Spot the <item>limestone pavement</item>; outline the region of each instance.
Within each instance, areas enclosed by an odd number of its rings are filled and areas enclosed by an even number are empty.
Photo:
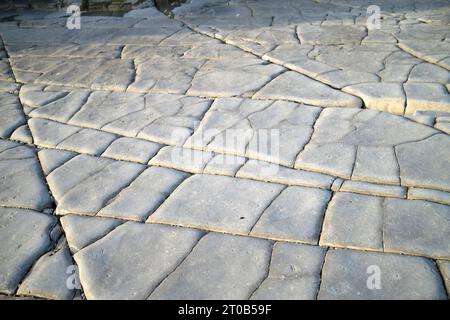
[[[122,17],[82,16],[80,30],[67,30],[65,12],[24,11],[0,12],[0,295],[61,299],[448,299],[450,286],[450,6],[448,1],[408,0],[378,1],[382,16],[380,29],[367,27],[367,8],[371,3],[361,0],[258,1],[194,0],[175,8],[171,19],[153,8],[131,11]]]

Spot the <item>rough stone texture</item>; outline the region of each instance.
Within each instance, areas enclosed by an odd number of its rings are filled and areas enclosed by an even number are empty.
[[[319,288],[320,280],[320,273],[325,253],[325,249],[314,246],[309,246],[285,243],[278,242],[274,246],[268,276],[264,281],[252,295],[251,298],[256,300],[265,299],[296,300],[315,299]]]
[[[366,108],[386,111],[399,114],[403,114],[404,112],[406,98],[401,83],[364,83],[350,86],[344,88],[344,91],[361,97],[364,101]]]
[[[232,98],[228,99],[217,99],[207,113],[194,134],[186,142],[184,146],[249,157],[290,166],[294,163],[297,154],[309,140],[312,133],[312,125],[319,115],[320,109],[315,107],[280,101],[272,102],[243,99]]]
[[[52,172],[47,178],[51,190],[58,204],[57,210],[59,214],[73,213],[77,213],[89,215],[94,215],[105,206],[107,202],[118,194],[118,192],[131,183],[145,168],[144,166],[132,163],[122,162],[101,158],[79,155]]]
[[[36,263],[31,270],[30,273],[21,284],[17,292],[20,295],[30,295],[49,299],[68,300],[74,296],[75,292],[74,290],[67,287],[67,283],[68,275],[67,271],[69,267],[73,265],[69,250],[66,246],[61,245],[61,246],[41,257]]]
[[[191,229],[179,228],[153,224],[141,224],[129,222],[118,228],[102,239],[77,253],[74,257],[79,267],[80,279],[83,284],[84,293],[88,299],[145,299],[152,291],[168,274],[174,270],[177,266],[191,250],[202,236],[203,232]],[[174,247],[173,243],[178,243]]]
[[[209,100],[199,98],[165,94],[145,94],[97,91],[91,93],[75,92],[66,92],[64,96],[56,99],[52,97],[51,103],[45,100],[36,102],[36,98],[42,100],[42,96],[51,92],[32,92],[26,94],[34,93],[33,99],[28,98],[33,102],[34,110],[29,114],[33,117],[44,118],[66,123],[79,127],[86,127],[114,133],[130,137],[136,137],[161,143],[176,144],[182,144],[194,129],[197,121],[203,116],[210,104]]]
[[[450,262],[448,261],[441,260],[437,261],[437,264],[441,273],[447,290],[447,295],[449,291],[450,293]]]
[[[50,207],[50,198],[35,152],[31,147],[8,141],[0,140],[0,205],[5,206],[27,208],[41,210]]]
[[[449,205],[450,205],[450,193],[443,191],[427,189],[417,188],[409,188],[408,193],[408,199],[422,200],[426,200],[444,204]]]
[[[295,101],[312,105],[328,107],[346,107],[359,108],[362,104],[360,99],[329,87],[317,81],[311,79],[296,72],[289,71],[279,76],[272,81],[255,94],[254,98],[267,99],[275,99]]]
[[[209,162],[213,158],[214,154],[211,152],[205,152],[186,148],[176,147],[172,147],[168,146],[161,149],[155,157],[153,157],[149,163],[149,165],[163,166],[181,170],[186,171],[192,173],[202,173],[204,169]]]
[[[0,264],[0,292],[8,294],[14,293],[18,285],[34,262],[38,258],[48,250],[51,244],[50,231],[56,223],[54,217],[31,210],[6,208],[0,208],[0,224],[2,227],[0,231],[1,255]]]
[[[402,185],[424,187],[434,189],[438,189],[450,191],[450,173],[448,169],[450,165],[449,161],[450,145],[450,137],[443,134],[438,134],[421,141],[408,143],[401,145],[396,148],[400,169],[400,174],[402,181]],[[428,160],[431,155],[433,161]]]
[[[253,228],[250,234],[256,236],[272,238],[272,239],[298,241],[317,244],[321,228],[324,210],[328,201],[331,196],[331,192],[323,190],[293,186],[282,191],[282,192],[263,213],[261,217]]]
[[[77,155],[77,154],[72,152],[59,150],[47,149],[41,149],[38,153],[39,160],[41,164],[44,175],[48,175],[54,170]]]
[[[418,123],[413,122],[406,118],[391,114],[374,110],[342,110],[331,108],[323,110],[315,126],[315,131],[310,142],[321,144],[335,142],[353,145],[366,146],[393,146],[404,143],[420,140],[428,137],[433,134],[439,132],[429,127]]]
[[[434,263],[430,260],[424,258],[398,255],[341,250],[329,250],[326,256],[322,274],[322,280],[318,298],[323,299],[384,299],[388,300],[403,299],[419,300],[424,299],[447,299],[442,281]],[[377,266],[380,272],[381,285],[380,289],[369,289],[367,283]],[[368,269],[371,265],[375,267]]]
[[[356,149],[354,146],[342,144],[327,144],[321,145],[313,144],[309,144],[299,155],[294,166],[297,168],[315,171],[350,179],[356,156]]]
[[[248,160],[242,168],[236,173],[236,177],[258,180],[283,184],[310,187],[314,187],[326,189],[330,189],[330,187],[333,182],[334,177],[318,173],[292,169],[275,164],[265,162],[256,160]]]
[[[209,161],[203,171],[203,173],[208,174],[227,175],[231,176],[235,176],[237,172],[244,164],[246,159],[238,156],[230,155],[217,154]]]
[[[384,221],[384,244],[385,250],[390,251],[413,254],[437,258],[450,259],[450,245],[447,240],[450,236],[450,225],[449,223],[450,211],[448,206],[438,204],[419,200],[409,201],[397,199],[386,199],[386,209]]]
[[[352,173],[352,179],[379,183],[392,184],[399,184],[399,170],[394,149],[391,147],[383,147],[361,146],[358,148],[355,166]]]
[[[61,217],[60,221],[65,233],[69,247],[74,252],[78,251],[101,238],[118,226],[124,222],[122,221],[113,219],[92,217],[76,215],[66,215]]]
[[[406,198],[406,188],[401,187],[397,186],[392,186],[376,184],[364,182],[346,180],[340,187],[339,191],[346,192],[351,192],[370,195],[401,198]]]
[[[9,93],[5,92],[0,92],[0,108],[1,112],[0,121],[0,137],[5,138],[9,137],[14,130],[21,125],[25,123],[25,118],[18,99],[16,95]]]
[[[148,298],[153,299],[247,299],[266,275],[271,253],[272,246],[269,241],[211,233],[200,240],[189,255],[152,293]]]
[[[179,171],[164,168],[154,167],[150,167],[137,177],[128,187],[124,189],[117,195],[102,209],[98,212],[98,216],[130,219],[131,220],[143,221],[159,207],[159,206],[180,183],[190,175]]]
[[[145,164],[157,153],[162,146],[159,144],[148,141],[124,137],[113,141],[111,145],[103,152],[102,156],[110,157],[119,160],[123,160],[142,163]]]
[[[227,177],[218,176],[196,175],[184,181],[177,189],[147,221],[152,222],[163,222],[185,226],[200,227],[211,230],[222,231],[227,231],[235,233],[245,233],[249,232],[258,219],[262,212],[283,189],[281,185]]]
[[[262,60],[250,58],[237,59],[230,60],[226,59],[215,61],[206,62],[195,75],[191,86],[187,92],[189,95],[213,97],[225,97],[241,95],[251,95],[269,81],[285,69],[281,67],[273,64],[263,64]]]
[[[383,250],[383,242],[381,230],[383,226],[382,209],[383,198],[338,192],[332,199],[325,213],[325,217],[320,242],[321,245],[327,245],[336,247],[355,248],[367,250]]]
[[[405,86],[405,91],[407,96],[407,100],[406,113],[412,113],[417,110],[424,110],[449,111],[450,105],[450,95],[447,90],[443,85],[434,83],[406,83]]]

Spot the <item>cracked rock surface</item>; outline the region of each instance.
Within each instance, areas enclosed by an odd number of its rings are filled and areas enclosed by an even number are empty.
[[[402,0],[381,2],[381,28],[368,27],[367,2],[360,0],[236,0],[193,0],[174,9],[172,19],[153,8],[128,12],[124,17],[82,16],[80,30],[66,29],[66,15],[42,11],[1,12],[0,26],[0,224],[0,296],[57,299],[448,299],[450,284],[450,6],[447,0]]]

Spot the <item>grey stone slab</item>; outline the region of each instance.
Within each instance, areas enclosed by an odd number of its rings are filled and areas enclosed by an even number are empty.
[[[243,166],[246,161],[246,158],[232,155],[217,154],[208,162],[203,171],[203,173],[208,174],[226,175],[231,176],[235,176],[239,169]]]
[[[0,80],[0,92],[17,93],[19,89],[20,85],[21,84],[9,81]]]
[[[103,153],[106,149],[113,141],[117,139],[117,136],[114,134],[97,130],[87,129],[81,129],[57,144],[55,147],[60,148],[66,150],[87,154],[99,155]]]
[[[70,119],[67,119],[68,123],[78,126],[100,129],[106,125],[129,114],[140,111],[144,108],[145,104],[144,96],[142,94],[117,92],[95,91],[82,101],[77,102],[77,109],[75,113],[72,112]],[[40,112],[41,108],[40,108],[34,112]]]
[[[78,125],[97,128],[101,127],[103,130],[129,137],[136,137],[160,143],[174,145],[181,145],[192,133],[200,120],[209,107],[211,102],[205,99],[167,94],[149,94],[143,97],[128,98],[120,97],[115,101],[112,95],[107,97],[104,106],[94,103],[80,111],[80,116],[76,115],[73,121],[77,121]],[[143,105],[141,109],[135,107]]]
[[[263,211],[270,203],[283,189],[281,185],[221,176],[195,175],[184,181],[177,189],[159,208],[147,221],[152,222],[161,222],[193,227],[198,227],[210,230],[221,231],[227,231],[235,233],[248,233]]]
[[[445,291],[439,274],[434,263],[430,260],[420,257],[405,256],[390,254],[365,252],[346,250],[330,250],[326,256],[322,274],[322,280],[318,298],[323,300],[336,299],[366,299],[389,300],[404,299],[408,300],[437,299],[446,299]],[[376,278],[379,274],[379,288]]]
[[[54,217],[31,210],[7,208],[0,208],[0,219],[2,227],[0,230],[1,248],[0,271],[0,291],[7,294],[13,294],[17,287],[29,269],[36,260],[49,249],[51,244],[50,231],[56,223],[56,219]]]
[[[43,171],[45,175],[49,175],[52,171],[59,167],[77,155],[77,154],[72,152],[59,150],[45,149],[41,149],[38,153],[39,160]]]
[[[55,199],[60,199],[70,190],[75,186],[113,162],[113,160],[85,155],[77,155],[62,165],[51,172],[47,177],[47,181],[51,191]]]
[[[10,138],[12,140],[28,144],[32,144],[33,142],[33,138],[27,124],[24,124],[15,129],[11,135]]]
[[[237,134],[247,137],[248,122],[247,127],[239,128],[234,125],[244,121],[252,114],[263,111],[272,104],[268,101],[258,101],[250,99],[232,98],[219,98],[214,101],[211,107],[205,115],[197,129],[192,136],[186,141],[185,146],[197,149],[206,149],[214,139],[218,140],[215,144],[213,150],[218,151],[220,150],[235,154],[239,153],[243,155],[245,151],[245,147],[248,140],[241,137],[241,140],[235,141],[233,140],[229,141],[230,146],[226,146],[226,141],[221,133],[225,132],[226,139],[226,129],[231,128],[236,129],[236,133],[229,138],[234,140]]]
[[[283,43],[275,48],[275,49],[263,55],[262,58],[276,64],[280,64],[291,70],[299,72],[314,78],[318,76],[319,74],[331,72],[337,70],[337,69],[329,65],[320,62],[308,57],[308,53],[314,48],[309,45],[301,45],[297,43]]]
[[[399,43],[399,47],[408,52],[426,61],[440,65],[445,68],[445,64],[442,64],[438,61],[443,60],[449,56],[448,51],[450,49],[450,45],[448,42],[436,41],[433,39],[429,38],[427,39],[421,39],[421,41],[416,41],[412,39],[403,39]]]
[[[72,186],[66,193],[59,197],[55,195],[55,199],[58,205],[57,210],[58,214],[76,213],[88,215],[95,215],[114,197],[124,188],[130,184],[145,168],[143,165],[132,163],[114,161]],[[56,183],[56,188],[59,188]]]
[[[266,275],[269,263],[272,246],[270,241],[237,236],[210,233],[200,240],[189,255],[152,293],[148,298],[153,299],[193,299],[197,300],[208,299],[247,299]]]
[[[425,200],[439,203],[443,204],[450,205],[450,193],[448,192],[436,190],[419,188],[409,188],[408,191],[408,199],[419,200]]]
[[[83,102],[85,103],[79,103],[77,112],[71,117],[68,123],[74,125],[99,129],[115,120],[120,119],[129,114],[140,111],[144,108],[145,104],[144,96],[142,94],[117,92],[95,91],[90,94],[88,99]]]
[[[251,297],[251,299],[260,300],[260,299],[267,300],[275,299],[286,300],[314,300],[319,289],[320,277],[320,273],[326,249],[318,247],[278,242],[274,245],[268,277],[264,281]]]
[[[185,25],[182,29],[168,37],[159,43],[159,45],[164,46],[175,46],[196,45],[200,45],[206,43],[213,43],[211,42],[217,43],[217,42],[204,35],[194,32]],[[167,20],[169,19],[164,19]]]
[[[450,82],[450,71],[436,65],[429,63],[422,63],[415,66],[412,70],[408,78],[408,82],[414,82],[437,83],[446,84]]]
[[[445,205],[418,200],[386,199],[385,205],[384,232],[384,247],[386,251],[404,253],[432,257],[438,259],[450,259],[450,244],[448,240],[450,237],[450,225],[449,221],[450,211],[450,207]]]
[[[231,99],[217,99],[209,110],[193,135],[186,141],[185,146],[200,149],[205,149],[217,152],[250,157],[291,166],[297,153],[309,139],[312,132],[311,128],[319,112],[319,108],[301,105],[295,103],[278,101],[274,102],[260,101],[245,99],[229,98]]]
[[[226,37],[226,35],[224,34],[219,33],[214,35],[219,39],[222,39],[226,41],[226,43],[236,46],[247,52],[249,52],[258,56],[262,56],[275,48],[275,46],[271,44],[261,44],[257,42],[252,41],[251,39],[244,39],[233,37],[235,38]]]
[[[264,111],[252,114],[248,118],[249,123],[253,131],[252,136],[249,140],[246,149],[246,155],[249,157],[281,164],[287,166],[292,166],[298,153],[308,142],[311,136],[313,124],[319,115],[320,109],[312,106],[300,105],[290,102],[276,101]]]
[[[323,219],[324,211],[331,196],[331,192],[325,190],[292,186],[282,191],[280,195],[276,198],[264,212],[256,224],[252,229],[250,235],[278,240],[285,240],[302,242],[314,244],[318,242]]]
[[[407,191],[406,188],[398,186],[394,186],[377,184],[360,181],[356,181],[346,180],[342,185],[339,190],[343,192],[350,192],[369,195],[389,197],[402,198],[406,198]]]
[[[129,186],[108,202],[107,206],[100,210],[97,215],[100,216],[127,219],[142,221],[155,211],[159,206],[180,183],[190,175],[182,172],[170,169],[155,167],[150,167],[140,174]]]
[[[342,89],[343,91],[362,98],[367,108],[385,111],[398,114],[403,114],[405,110],[406,97],[401,83],[363,83],[348,86]]]
[[[323,107],[341,107],[360,108],[362,105],[361,99],[332,88],[320,82],[311,79],[301,74],[292,71],[288,71],[279,76],[266,85],[254,95],[255,98],[262,99],[289,100],[304,103],[311,105]]]
[[[228,59],[217,60],[219,61],[212,60],[207,62],[196,74],[192,82],[192,85],[186,93],[190,95],[213,97],[227,97],[243,95],[250,96],[284,70],[281,66],[270,64],[263,64],[262,60],[252,58],[232,59]]]
[[[417,142],[413,142],[397,146],[396,149],[400,169],[400,173],[402,185],[416,187],[422,187],[450,191],[450,173],[449,169],[450,136],[443,134],[438,134]]]
[[[138,64],[142,63],[151,58],[160,58],[162,57],[174,59],[181,57],[189,50],[191,49],[191,45],[165,46],[150,46],[143,44],[137,45],[126,45],[123,49],[122,53],[122,57],[126,59],[133,59]]]
[[[65,123],[72,119],[75,114],[79,112],[80,108],[94,100],[97,95],[102,94],[97,92],[92,93],[85,91],[73,91],[60,98],[48,103],[42,103],[34,105],[35,109],[30,114],[31,117],[45,118]],[[91,114],[90,113],[91,121],[96,120],[95,115]],[[96,103],[101,104],[105,101],[97,101],[100,99],[97,99]],[[113,112],[105,112],[104,115],[109,115]],[[47,94],[47,92],[38,92],[38,94]],[[102,105],[103,109],[106,111],[107,107]],[[77,124],[76,119],[72,123]],[[116,94],[116,99],[120,99],[119,98]]]
[[[315,45],[327,45],[350,44],[359,44],[366,35],[366,28],[359,26],[310,26],[305,24],[300,26],[297,32],[299,36],[301,43]]]
[[[394,51],[399,50],[393,45],[383,44],[379,44],[375,46],[365,45],[356,45],[349,43],[344,43],[346,44],[335,46],[316,46],[313,51],[308,55],[314,56],[316,60],[341,70],[352,73],[356,72],[363,73],[358,76],[361,80],[360,83],[374,82],[372,81],[377,78],[376,73],[384,68],[384,63]],[[334,29],[345,28],[352,28],[352,26],[347,26],[343,27],[339,26],[335,26]],[[299,27],[301,30],[302,26]]]
[[[323,110],[319,118],[315,124],[315,131],[310,142],[319,144],[336,142],[340,143],[363,146],[393,146],[404,143],[420,140],[428,137],[438,131],[428,126],[413,122],[404,117],[374,110],[345,110],[332,108],[328,108]]]
[[[167,167],[184,171],[192,173],[202,173],[205,167],[214,156],[213,152],[196,150],[186,148],[176,147],[167,146],[162,148],[157,155],[152,158],[149,162],[149,165],[153,165]]]
[[[443,85],[435,83],[411,83],[413,82],[404,84],[404,88],[407,96],[407,103],[405,113],[409,114],[413,113],[418,110],[428,110],[441,111],[450,112],[450,95],[446,88]]]
[[[326,245],[334,247],[341,247],[368,250],[383,250],[383,237],[382,233],[383,223],[383,198],[362,195],[350,193],[342,193],[340,192],[335,194],[328,206],[325,215],[320,241],[320,245]]]
[[[432,126],[434,125],[435,121],[435,117],[430,115],[422,115],[419,113],[414,113],[414,115],[408,115],[404,116],[414,121],[425,125]]]
[[[447,289],[447,295],[449,291],[450,293],[450,262],[448,261],[442,260],[438,260],[437,263],[446,287]]]
[[[345,181],[348,181],[340,178],[335,178],[331,186],[331,190],[335,192],[338,192],[340,188]]]
[[[385,68],[377,74],[381,77],[382,83],[388,84],[388,88],[390,83],[396,83],[398,84],[406,82],[411,71],[415,64],[386,63],[388,62],[386,60]],[[393,93],[391,89],[391,94]]]
[[[256,160],[248,160],[242,168],[236,173],[236,177],[241,178],[251,179],[283,184],[297,186],[312,187],[326,189],[330,189],[334,179],[334,177],[319,173],[300,170],[290,168],[267,162]]]
[[[68,244],[72,252],[76,252],[93,243],[106,235],[118,226],[125,222],[117,219],[93,217],[69,214],[62,217],[60,219]]]
[[[192,229],[171,227],[162,225],[129,222],[117,228],[111,233],[94,244],[78,252],[74,257],[79,267],[80,280],[85,294],[88,299],[145,299],[160,282],[182,262],[202,236],[203,232]]]
[[[352,179],[371,182],[397,185],[400,183],[399,174],[399,169],[394,149],[391,147],[386,147],[358,146],[357,155],[354,169],[352,173]]]
[[[217,59],[226,59],[253,58],[254,56],[239,49],[233,46],[218,42],[219,43],[210,43],[208,42],[203,44],[197,45],[191,48],[185,52],[183,56],[189,58]]]
[[[333,87],[342,89],[342,88],[363,83],[369,83],[372,85],[377,86],[380,78],[376,75],[368,72],[364,72],[349,70],[336,70],[317,75],[317,79]],[[364,98],[363,96],[350,91],[346,91],[348,92]],[[370,98],[365,101],[367,107]]]
[[[231,98],[229,99],[217,99],[209,110],[193,135],[186,141],[185,146],[200,149],[205,149],[217,152],[249,157],[282,164],[291,167],[297,154],[309,140],[312,133],[312,126],[320,111],[319,108],[282,101],[271,102],[246,99]]]
[[[115,159],[142,163],[145,164],[161,149],[162,145],[153,142],[147,141],[141,139],[137,139],[125,137],[121,137],[111,143],[108,147],[102,154],[102,156],[109,157]]]
[[[7,59],[1,59],[0,62],[0,80],[5,81],[9,81],[14,82],[14,76],[10,66],[9,60]],[[1,58],[5,58],[7,57],[3,57]],[[1,52],[0,55],[1,57]]]
[[[17,143],[13,141],[7,140],[0,140],[0,160],[21,160],[30,159],[35,157],[35,151],[32,147]]]
[[[47,44],[40,42],[23,42],[21,43],[13,43],[8,46],[8,51],[11,57],[32,56],[38,57],[43,56],[82,57],[90,56],[88,57],[120,58],[120,46],[116,45],[110,45],[91,43],[80,44],[56,43]]]
[[[129,91],[134,92],[149,92],[166,93],[183,94],[188,90],[195,75],[204,62],[204,60],[198,59],[185,59],[181,58],[176,60],[164,58],[151,58],[137,65],[135,80],[129,85]]]
[[[0,121],[0,137],[4,138],[8,138],[16,128],[22,125],[26,122],[19,100],[16,95],[10,93],[0,92],[0,108],[1,112]]]
[[[67,285],[69,275],[67,272],[68,268],[74,264],[67,246],[60,246],[41,257],[35,264],[28,275],[18,288],[17,295],[29,295],[48,299],[67,300],[72,299],[75,293],[74,289],[70,289]]]
[[[40,64],[35,64],[35,59],[31,57],[28,56],[24,57],[18,57],[11,59],[11,64],[12,68],[27,72],[37,72],[40,74],[32,81],[38,84],[59,85],[63,85],[84,88],[91,88],[97,90],[115,90],[122,91],[126,90],[134,75],[135,71],[131,61],[116,59],[90,58],[40,57]]]
[[[83,129],[79,127],[71,126],[48,120],[44,119],[33,118],[28,120],[28,124],[31,132],[33,136],[34,143],[42,147],[53,148],[58,145],[58,143]]]
[[[17,207],[41,210],[51,206],[51,201],[39,163],[32,148],[27,146],[22,146],[18,144],[10,142],[6,144],[10,149],[4,150],[0,159],[0,204],[3,206]],[[0,141],[0,145],[4,144],[4,141]]]
[[[319,172],[345,178],[350,179],[356,156],[356,147],[348,144],[326,144],[320,145],[311,143],[307,145],[303,151],[299,154],[295,163],[295,168]]]
[[[437,124],[436,122],[435,128],[440,130],[450,135],[450,123],[448,122],[438,122]]]

